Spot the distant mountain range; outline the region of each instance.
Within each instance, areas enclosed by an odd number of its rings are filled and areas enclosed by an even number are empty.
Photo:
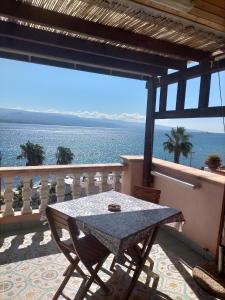
[[[104,119],[84,118],[72,115],[63,114],[59,113],[37,112],[28,111],[16,109],[10,109],[0,108],[0,122],[19,123],[33,124],[54,125],[73,126],[96,127],[116,127],[127,126],[129,122],[117,121]]]
[[[103,119],[85,118],[80,117],[71,115],[57,113],[37,112],[28,111],[16,109],[12,109],[0,108],[0,122],[9,123],[15,123],[34,124],[53,125],[72,126],[95,127],[106,127],[110,128],[125,127],[135,127],[144,128],[145,124],[143,123],[122,121],[116,120]],[[168,129],[168,127],[161,126],[157,126],[158,129]]]

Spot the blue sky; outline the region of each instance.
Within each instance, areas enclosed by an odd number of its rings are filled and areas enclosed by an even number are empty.
[[[3,59],[0,59],[0,76],[1,80],[0,99],[0,107],[9,108],[19,108],[25,110],[55,112],[75,114],[79,116],[88,117],[116,119],[143,122],[145,118],[147,92],[145,88],[145,82],[137,80],[126,79],[122,78],[91,73],[52,67]],[[162,125],[177,126],[181,125],[191,129],[219,132],[223,132],[222,118],[212,119],[194,119],[172,120],[158,120],[157,123]],[[186,108],[197,107],[198,97],[199,79],[188,80],[186,99]],[[215,106],[220,105],[219,91],[218,86],[218,75],[214,74],[212,78],[212,86],[210,94],[210,105]],[[175,105],[176,93],[176,85],[170,85],[168,91],[169,97],[168,108],[173,109]],[[225,106],[225,72],[221,72],[222,95]]]

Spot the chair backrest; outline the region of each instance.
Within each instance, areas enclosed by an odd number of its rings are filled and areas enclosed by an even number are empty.
[[[66,256],[70,261],[70,256],[68,257],[70,250],[67,243],[66,242],[62,240],[61,229],[64,229],[68,231],[71,237],[71,233],[70,231],[68,222],[69,218],[68,216],[64,214],[49,206],[47,206],[46,210],[46,214],[49,224],[52,234],[57,244],[60,249]],[[76,225],[76,223],[74,223],[73,234],[76,240],[79,235],[79,231]]]
[[[162,191],[151,187],[139,186],[134,186],[132,195],[137,198],[154,203],[158,204],[159,202],[161,192]]]

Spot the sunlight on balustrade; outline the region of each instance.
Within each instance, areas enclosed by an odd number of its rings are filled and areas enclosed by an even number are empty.
[[[33,167],[28,167],[16,168],[16,170],[12,168],[6,168],[1,172],[3,181],[3,204],[1,208],[1,213],[2,217],[13,216],[18,213],[22,215],[27,214],[31,214],[37,210],[43,217],[47,205],[51,203],[66,201],[111,190],[121,191],[123,164],[108,164],[104,165],[100,165],[82,165],[82,167],[76,166],[53,166]]]

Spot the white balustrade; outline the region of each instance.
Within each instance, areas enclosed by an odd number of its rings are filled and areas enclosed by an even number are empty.
[[[57,184],[56,188],[57,198],[57,202],[63,202],[65,197],[65,177],[64,175],[61,175],[57,176]]]
[[[4,197],[5,205],[5,209],[3,213],[3,216],[9,216],[14,215],[14,211],[12,207],[13,199],[13,177],[6,177],[4,180],[5,188]]]
[[[32,213],[31,202],[31,197],[32,193],[31,184],[32,186],[31,179],[32,181],[31,177],[25,176],[24,175],[23,179],[22,198],[23,196],[23,206],[21,210],[21,213],[24,214],[30,214]]]
[[[98,193],[101,193],[102,191],[102,176],[100,172],[96,172],[95,177],[95,186],[97,187],[98,191]]]
[[[87,196],[88,194],[88,186],[89,182],[88,173],[86,173],[86,172],[82,174],[80,182],[81,188],[81,197]]]
[[[101,177],[102,181],[101,192],[104,192],[112,190],[112,187],[110,179],[110,173],[108,172],[102,172]]]
[[[113,176],[112,181],[112,186],[114,191],[120,191],[121,189],[121,173],[115,172],[113,172],[112,175]]]
[[[81,195],[81,182],[80,184],[81,179],[81,175],[79,172],[77,175],[76,173],[73,177],[73,198],[76,199],[80,197]]]
[[[43,175],[41,178],[41,184],[40,195],[41,203],[39,209],[40,212],[42,216],[45,215],[45,210],[48,204],[49,194],[48,177],[47,175]]]
[[[96,177],[95,179],[96,173],[97,172],[89,172],[88,175],[88,185],[87,194],[90,195],[96,194],[99,193],[99,187],[96,183]]]
[[[40,196],[40,200],[39,211],[41,215],[41,220],[45,220],[45,210],[49,202],[50,193],[49,178],[49,173],[56,177],[56,192],[57,202],[61,202],[65,200],[71,198],[75,199],[83,196],[95,194],[111,190],[115,190],[120,191],[121,181],[120,179],[123,166],[120,164],[105,165],[99,164],[101,165],[62,166],[54,166],[50,169],[49,166],[43,166],[43,170],[39,167],[21,167],[21,174],[20,169],[10,168],[0,168],[2,178],[3,178],[5,187],[3,211],[2,216],[5,217],[14,215],[13,202],[14,195],[13,188],[13,181],[16,176],[21,176],[23,183],[22,193],[23,207],[15,214],[32,214],[32,201],[33,191],[31,181],[33,176],[41,176],[41,184],[39,188],[37,186],[36,197]],[[69,187],[65,184],[71,185],[71,197],[65,197],[65,192],[70,191]],[[66,184],[65,182],[65,174],[73,174],[66,178]],[[37,211],[35,206],[35,208],[35,214]],[[28,171],[27,175],[23,176]],[[67,179],[69,180],[67,184]]]

